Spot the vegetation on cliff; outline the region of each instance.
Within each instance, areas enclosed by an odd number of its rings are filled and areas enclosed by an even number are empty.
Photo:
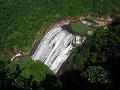
[[[112,0],[89,0],[74,0],[76,1],[70,0],[62,0],[58,1],[52,0],[25,0],[27,1],[23,0],[0,0],[0,54],[1,58],[10,57],[10,51],[11,47],[15,45],[19,47],[21,51],[25,53],[29,51],[30,51],[32,44],[34,41],[36,37],[37,32],[42,33],[40,34],[41,36],[43,32],[42,28],[43,24],[45,27],[46,25],[52,23],[50,22],[56,20],[54,19],[60,16],[78,16],[82,14],[89,14],[96,13],[100,15],[108,14],[112,12],[112,10],[120,9],[119,8],[119,6],[117,2],[119,2],[119,0],[116,1]]]
[[[42,63],[38,61],[33,61],[29,58],[19,58],[15,60],[17,61],[10,62],[10,54],[12,46],[17,46],[22,52],[26,53],[30,50],[38,32],[39,32],[41,36],[44,32],[42,28],[50,23],[60,16],[78,16],[84,14],[91,14],[95,16],[98,15],[102,15],[111,14],[112,16],[116,15],[119,17],[120,6],[119,4],[120,0],[55,0],[0,0],[0,89],[2,90],[6,89],[6,90],[10,89],[15,90],[120,90],[120,76],[119,72],[120,64],[120,20],[119,18],[114,21],[111,25],[109,25],[107,29],[100,28],[96,30],[92,36],[88,36],[87,40],[79,47],[73,50],[71,55],[64,66],[61,75],[55,75]]]

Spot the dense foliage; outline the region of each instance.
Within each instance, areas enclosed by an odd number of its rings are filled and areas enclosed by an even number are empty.
[[[36,87],[32,85],[34,85],[34,84],[38,86],[42,83],[40,82],[43,81],[46,77],[47,75],[51,75],[52,77],[53,73],[53,72],[48,69],[48,67],[39,61],[34,61],[32,60],[28,57],[23,57],[17,61],[11,62],[6,61],[2,60],[0,62],[0,88],[4,89],[11,88],[15,88],[26,89],[24,90]]]
[[[60,75],[56,76],[49,71],[47,67],[37,61],[32,61],[28,58],[21,58],[20,60],[12,62],[9,62],[5,60],[1,60],[0,63],[0,86],[2,89],[5,88],[19,89],[30,90],[57,90],[75,90],[73,89],[80,90],[119,90],[120,86],[120,75],[118,69],[120,66],[119,57],[120,59],[120,32],[119,27],[120,29],[119,19],[118,21],[111,24],[108,28],[109,29],[103,29],[101,28],[96,30],[94,34],[87,39],[79,48],[75,49],[69,58],[64,67],[65,71]]]
[[[91,83],[110,83],[109,77],[109,73],[103,68],[100,66],[89,66],[86,70],[81,73],[81,77],[82,75],[84,78],[88,78],[86,79]]]
[[[96,14],[101,15],[112,14],[120,11],[120,6],[119,4],[120,0],[0,0],[0,58],[3,60],[0,60],[0,90],[6,89],[19,90],[120,90],[120,76],[119,72],[120,64],[120,20],[116,19],[107,29],[100,28],[96,30],[92,36],[87,36],[87,40],[79,47],[73,50],[71,55],[65,65],[61,75],[57,76],[55,75],[42,63],[38,61],[33,61],[29,58],[24,57],[16,59],[16,61],[10,62],[9,58],[10,54],[11,47],[15,45],[15,46],[19,47],[22,52],[28,52],[31,48],[34,41],[37,35],[41,37],[45,31],[47,26],[59,16],[75,16],[83,14],[91,14],[95,15]]]
[[[120,68],[120,60],[119,62],[120,55],[120,27],[119,20],[116,21],[112,23],[112,24],[108,26],[108,29],[104,29],[100,28],[96,30],[93,36],[88,36],[88,38],[79,48],[74,50],[74,51],[69,58],[70,59],[66,62],[65,69],[66,70],[80,70],[78,71],[83,72],[82,76],[86,78],[86,80],[87,80],[94,83],[94,80],[97,76],[97,79],[100,79],[101,77],[102,74],[104,76],[101,78],[105,80],[99,80],[102,81],[98,83],[105,83],[106,81],[106,75],[110,74],[109,75],[109,79],[112,85],[109,85],[113,88],[117,90],[119,90],[118,89],[120,85],[120,77],[118,73],[117,69]],[[93,69],[98,66],[102,67],[100,68],[96,68],[99,70]],[[101,68],[102,70],[101,75],[99,72]],[[107,71],[104,71],[105,70]],[[107,72],[109,73],[106,73]]]
[[[83,14],[91,14],[94,12],[97,14],[102,14],[100,15],[111,13],[112,9],[112,8],[119,11],[119,0],[115,1],[117,0],[58,0],[60,1],[52,0],[0,0],[0,56],[3,57],[9,57],[9,55],[11,47],[15,45],[19,47],[22,52],[28,52],[31,48],[32,44],[34,41],[37,35],[41,36],[46,29],[44,31],[43,28],[44,25],[44,28],[47,27],[48,24],[56,18],[60,16],[75,16]]]
[[[22,76],[26,78],[30,77],[30,75],[32,75],[34,79],[34,80],[38,81],[42,81],[45,77],[45,74],[52,74],[52,70],[51,73],[47,66],[42,63],[43,62],[38,61],[34,61],[29,58],[24,57],[23,59],[23,56],[20,60],[10,63],[8,67],[10,68],[10,72],[13,73],[15,70],[17,66],[19,68],[20,67],[22,71],[21,73],[21,77]]]

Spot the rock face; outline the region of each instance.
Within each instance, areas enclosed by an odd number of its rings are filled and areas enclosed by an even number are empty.
[[[61,27],[57,26],[59,27],[56,27],[49,31],[43,38],[39,44],[36,50],[32,56],[32,59],[35,60],[40,60],[46,64],[50,69],[54,71],[54,73],[58,73],[57,72],[61,66],[62,64],[69,56],[70,55],[73,48],[73,42],[74,44],[76,40],[74,40],[76,37],[76,36],[75,36],[71,33],[66,30],[65,30]],[[78,41],[80,45],[84,40],[84,38],[80,36],[77,36],[77,42],[78,44]]]

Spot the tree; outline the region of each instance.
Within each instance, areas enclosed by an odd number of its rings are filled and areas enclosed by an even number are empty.
[[[34,61],[30,59],[32,58],[26,57],[21,57],[23,58],[15,59],[17,60],[12,62],[6,63],[6,61],[2,60],[0,62],[0,88],[3,89],[15,89],[15,88],[19,89],[23,89],[28,90],[36,88],[38,89],[40,85],[40,84],[45,78],[46,74],[53,75],[52,71],[49,70],[48,67],[39,61]],[[33,86],[34,85],[36,86]]]
[[[87,79],[88,82],[93,83],[101,83],[102,84],[106,83],[110,83],[109,74],[109,72],[105,70],[105,69],[100,66],[89,66],[86,70],[81,73],[81,76]]]
[[[50,74],[46,75],[46,76],[42,83],[41,82],[41,87],[45,90],[62,90],[62,84],[59,79],[56,75],[48,75]]]

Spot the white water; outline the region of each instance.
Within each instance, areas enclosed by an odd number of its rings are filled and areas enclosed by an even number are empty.
[[[32,54],[32,59],[35,60],[40,60],[45,63],[48,67],[56,73],[57,73],[57,72],[62,64],[69,56],[70,55],[73,48],[72,41],[73,43],[73,41],[76,37],[74,35],[65,30],[64,31],[62,27],[57,27],[53,29],[48,32],[43,38],[37,48],[33,55]],[[83,39],[79,36],[80,37],[79,42],[80,45],[83,41]],[[78,42],[78,41],[77,39],[77,44]],[[78,38],[78,35],[77,37]]]

